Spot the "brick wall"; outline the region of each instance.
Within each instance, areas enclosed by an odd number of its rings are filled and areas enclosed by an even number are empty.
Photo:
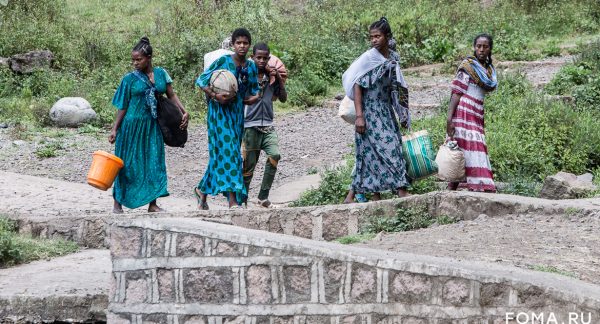
[[[113,271],[108,319],[110,323],[202,323],[211,324],[242,323],[246,324],[275,323],[303,324],[308,323],[342,323],[461,324],[506,323],[506,312],[523,312],[553,316],[566,321],[570,312],[580,312],[600,323],[600,287],[556,275],[430,257],[358,248],[189,219],[173,218],[140,220],[116,223],[111,230],[111,251],[113,259]]]

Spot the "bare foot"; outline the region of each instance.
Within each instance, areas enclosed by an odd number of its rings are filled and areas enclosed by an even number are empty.
[[[194,187],[194,191],[197,201],[197,206],[199,210],[209,210],[209,207],[207,203],[207,195],[203,193],[196,187],[195,189]]]
[[[114,202],[113,211],[114,214],[123,214],[123,212],[122,205],[115,200]]]
[[[411,194],[410,194],[404,189],[399,189],[397,194],[399,198],[402,198],[411,196]]]
[[[343,202],[343,204],[349,204],[354,203],[355,194],[353,190],[349,190],[349,191],[346,197]]]
[[[150,203],[148,208],[148,212],[164,212],[165,210],[161,208],[157,205],[156,200],[155,200]]]
[[[155,207],[150,207],[148,208],[148,212],[152,212],[150,213],[157,212],[164,212],[165,210],[157,206],[153,206]]]

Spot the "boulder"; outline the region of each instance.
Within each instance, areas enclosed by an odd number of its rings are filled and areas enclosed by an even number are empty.
[[[52,63],[54,59],[53,52],[46,50],[40,51],[33,51],[22,54],[13,55],[8,61],[8,65],[13,72],[25,74],[34,72],[41,69],[50,68]]]
[[[593,176],[583,175],[579,177],[573,174],[564,172],[560,172],[555,175],[546,177],[540,194],[540,198],[553,199],[572,199],[584,197],[598,189],[592,182]]]
[[[0,66],[4,66],[8,67],[9,65],[9,58],[6,58],[0,57]]]
[[[95,118],[96,118],[96,113],[92,108],[89,102],[83,98],[77,97],[66,97],[57,101],[52,107],[49,114],[50,118],[57,126],[66,127],[76,127],[81,124],[89,122]]]

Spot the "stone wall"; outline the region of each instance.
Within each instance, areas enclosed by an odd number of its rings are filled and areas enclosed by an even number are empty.
[[[566,321],[571,311],[593,317],[592,323],[600,323],[600,287],[561,276],[481,263],[463,262],[431,257],[358,248],[189,219],[174,218],[138,220],[116,223],[111,230],[110,238],[113,269],[108,319],[109,323],[197,323],[214,324],[237,323],[251,324],[268,323],[324,323],[331,324],[346,323],[457,324],[506,323],[506,312],[523,313],[529,316],[553,316]]]
[[[322,206],[295,208],[270,209],[198,211],[181,213],[139,214],[121,215],[107,214],[99,215],[48,217],[27,217],[16,215],[10,216],[18,221],[20,232],[43,238],[63,238],[74,241],[83,246],[94,248],[108,247],[107,234],[112,223],[125,219],[148,218],[166,218],[179,217],[208,219],[212,221],[231,224],[241,227],[291,235],[318,240],[330,241],[343,236],[356,234],[363,222],[373,215],[384,216],[395,215],[396,209],[402,206],[412,206],[416,205],[427,206],[429,213],[436,216],[443,215],[453,216],[458,219],[469,220],[476,219],[481,213],[493,217],[500,217],[511,214],[537,213],[547,215],[564,213],[568,209],[577,211],[582,214],[596,213],[600,212],[600,207],[589,202],[568,200],[558,201],[496,194],[492,195],[466,192],[436,192],[423,195],[414,196],[400,200],[390,200],[361,204]]]

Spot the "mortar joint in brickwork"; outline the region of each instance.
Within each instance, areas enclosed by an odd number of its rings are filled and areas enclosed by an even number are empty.
[[[150,274],[151,280],[151,287],[152,288],[147,291],[151,291],[151,297],[150,302],[153,303],[158,303],[159,301],[159,289],[157,271],[156,269],[152,269]]]
[[[325,281],[324,272],[324,262],[323,260],[319,260],[317,265],[318,273],[318,283],[319,303],[326,303]]]
[[[151,244],[149,247],[149,242],[151,241],[149,237],[151,237],[151,232],[149,229],[145,229],[142,233],[141,253],[142,257],[150,257],[151,255]]]
[[[212,243],[210,238],[205,238],[204,247],[204,255],[208,257],[213,255],[212,248]]]
[[[311,266],[311,276],[310,280],[311,296],[311,302],[314,303],[318,303],[319,301],[319,289],[318,268],[318,264],[314,262]]]
[[[339,300],[341,304],[346,303],[350,301],[351,290],[352,286],[352,262],[346,262],[346,273],[344,277],[344,281],[343,284],[344,291],[343,300]]]
[[[322,240],[324,239],[323,230],[323,217],[320,215],[312,218],[313,227],[312,230],[312,236],[311,234],[312,239],[317,240]]]

